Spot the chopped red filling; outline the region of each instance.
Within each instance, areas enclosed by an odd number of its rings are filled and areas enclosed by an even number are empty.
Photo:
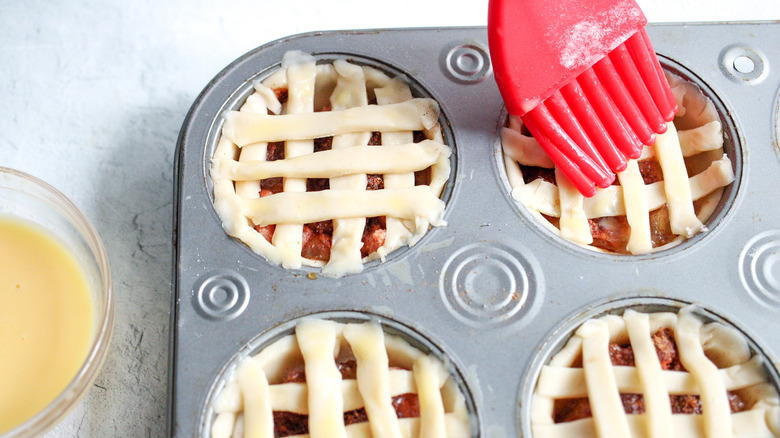
[[[363,245],[361,249],[361,255],[365,257],[374,252],[383,245],[386,237],[386,224],[385,217],[375,217],[367,219],[362,239]]]
[[[619,252],[623,253],[627,252],[626,248],[630,235],[630,227],[625,216],[616,216],[612,217],[605,217],[592,219],[588,219],[589,224],[594,246],[614,252]]]
[[[679,355],[672,329],[665,328],[659,330],[651,335],[662,370],[686,371],[679,359]],[[592,413],[587,398],[573,398],[555,400],[553,416],[556,423],[573,421],[584,418],[591,417]],[[700,414],[702,410],[699,395],[670,395],[670,403],[674,414]],[[608,346],[612,364],[616,366],[634,366],[634,354],[631,346],[613,343]],[[628,414],[641,414],[645,412],[644,400],[642,394],[620,394],[624,410]],[[748,409],[743,400],[736,394],[728,391],[728,397],[732,412],[738,412]]]
[[[642,160],[637,163],[645,185],[648,185],[663,180],[663,172],[661,166],[659,162],[654,160]]]
[[[662,246],[674,240],[675,236],[671,229],[668,209],[666,205],[665,205],[651,212],[649,216],[651,228],[651,239],[653,247],[657,247]]]
[[[302,250],[301,255],[305,258],[315,260],[319,260],[325,262],[329,260],[330,252],[332,245],[332,221],[326,221],[331,224],[330,229],[330,234],[316,230],[326,228],[318,225],[319,223],[306,224],[303,228],[302,245]]]

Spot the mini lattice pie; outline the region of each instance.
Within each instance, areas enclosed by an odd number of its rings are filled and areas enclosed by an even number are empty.
[[[251,357],[245,358],[238,364],[234,378],[225,385],[213,404],[216,417],[212,426],[212,438],[231,437],[279,437],[307,435],[313,438],[366,437],[471,437],[469,416],[464,397],[442,363],[437,359],[421,352],[399,337],[386,335],[378,323],[340,323],[318,319],[307,319],[296,326],[295,334],[282,338]]]
[[[686,307],[677,314],[664,312],[647,314],[628,310],[621,316],[610,315],[586,321],[541,371],[533,398],[531,423],[534,438],[593,437],[674,437],[681,438],[704,437],[780,437],[780,404],[775,384],[770,383],[763,358],[753,354],[742,334],[732,328],[716,322],[704,324],[694,313],[696,308]]]
[[[339,60],[329,64],[317,64],[312,56],[299,52],[288,52],[284,57],[281,69],[263,81],[254,84],[254,91],[239,110],[227,112],[220,140],[213,156],[211,174],[214,185],[214,206],[228,234],[241,240],[272,263],[295,269],[303,266],[322,266],[324,274],[334,276],[360,272],[365,261],[381,258],[401,246],[415,244],[431,226],[442,226],[444,202],[439,198],[450,173],[450,148],[444,144],[439,123],[439,106],[433,99],[413,98],[409,85],[399,78],[391,78],[376,69]]]
[[[711,216],[723,194],[723,188],[734,182],[734,174],[731,161],[724,153],[722,128],[718,114],[712,102],[693,84],[673,75],[666,74],[680,109],[673,123],[668,123],[667,133],[658,136],[655,144],[644,148],[639,160],[629,160],[627,170],[618,173],[615,184],[605,189],[598,189],[595,196],[585,199],[552,163],[535,140],[525,131],[519,118],[510,117],[508,126],[502,129],[501,135],[505,164],[514,199],[523,205],[543,224],[566,239],[592,249],[618,253],[644,254],[674,246],[704,229],[703,223]]]

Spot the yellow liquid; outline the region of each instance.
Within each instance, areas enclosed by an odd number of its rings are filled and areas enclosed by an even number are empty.
[[[94,307],[84,272],[66,248],[52,236],[24,222],[0,217],[0,434],[14,428],[38,413],[58,396],[75,376],[86,357],[94,330]]]

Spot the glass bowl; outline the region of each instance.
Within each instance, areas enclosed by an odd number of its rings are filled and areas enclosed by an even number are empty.
[[[0,438],[4,438],[41,435],[62,420],[80,401],[92,384],[103,364],[109,346],[113,325],[114,303],[109,265],[107,255],[99,236],[82,212],[63,194],[45,182],[28,174],[0,166],[0,218],[8,218],[43,229],[69,252],[83,272],[92,301],[94,314],[94,325],[85,359],[63,391],[36,414],[9,430],[0,430]]]

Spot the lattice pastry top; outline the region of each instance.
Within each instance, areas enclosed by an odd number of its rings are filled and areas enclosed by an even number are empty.
[[[235,378],[227,383],[213,403],[216,416],[212,426],[212,438],[305,436],[330,438],[351,437],[471,437],[469,414],[464,397],[442,363],[434,357],[421,352],[399,337],[385,334],[379,323],[341,323],[318,319],[308,319],[298,324],[294,334],[280,339],[253,356],[241,360],[235,372]]]
[[[669,123],[667,133],[658,136],[655,144],[644,148],[642,155],[638,160],[629,160],[627,170],[618,173],[616,184],[604,189],[598,189],[595,196],[585,199],[553,164],[530,134],[525,133],[519,118],[510,117],[510,122],[501,132],[504,160],[514,199],[525,206],[543,224],[566,239],[589,248],[609,252],[640,254],[656,251],[674,246],[704,229],[703,223],[711,216],[723,193],[723,188],[735,180],[731,162],[724,152],[722,128],[718,114],[713,104],[694,84],[666,73],[680,109],[673,123]]]
[[[399,78],[391,78],[376,69],[339,60],[329,64],[316,64],[314,57],[296,51],[285,54],[280,70],[263,81],[254,83],[254,91],[238,111],[229,111],[226,115],[221,137],[212,159],[211,175],[214,185],[214,206],[228,234],[241,240],[272,263],[296,270],[303,265],[322,266],[324,275],[337,276],[362,271],[364,261],[381,258],[399,247],[416,243],[431,226],[445,225],[443,218],[444,202],[439,198],[450,173],[450,148],[443,143],[437,102],[426,98],[413,98],[409,86]]]
[[[780,404],[775,384],[769,382],[764,359],[752,353],[744,337],[735,329],[716,322],[705,324],[694,313],[695,309],[687,306],[677,314],[664,312],[647,314],[628,310],[621,316],[610,315],[586,321],[541,371],[533,397],[532,420],[533,438],[584,437],[673,437],[682,438],[705,437],[780,437]]]

